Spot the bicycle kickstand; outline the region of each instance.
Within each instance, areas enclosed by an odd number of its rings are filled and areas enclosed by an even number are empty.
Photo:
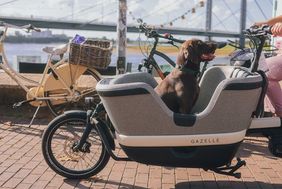
[[[32,127],[31,126],[34,120],[35,119],[38,112],[41,106],[41,103],[36,109],[35,113],[34,113],[30,123],[28,127]]]

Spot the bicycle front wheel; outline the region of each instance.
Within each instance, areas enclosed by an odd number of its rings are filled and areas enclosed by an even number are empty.
[[[86,112],[80,111],[71,112],[59,116],[50,122],[42,137],[42,150],[44,158],[50,168],[60,175],[69,178],[73,178],[77,179],[88,178],[98,173],[105,167],[109,160],[110,156],[107,152],[103,143],[97,131],[94,126],[86,142],[83,146],[83,150],[78,150],[74,148],[78,143],[82,135],[85,128],[86,122]]]
[[[75,93],[71,95],[68,89],[62,87],[62,88],[54,90],[46,91],[44,92],[44,96],[50,98],[50,100],[47,100],[46,103],[50,110],[54,116],[57,116],[69,110],[86,110],[89,108],[85,106],[84,98],[87,97],[94,97],[94,100],[93,104],[94,106],[100,102],[100,99],[97,93],[96,89],[96,85],[100,79],[101,79],[99,74],[97,72],[90,69],[85,69],[85,71],[81,74],[73,81],[73,85],[77,87],[76,88],[71,90],[75,91],[73,92]],[[67,97],[64,99],[57,100],[57,97]]]

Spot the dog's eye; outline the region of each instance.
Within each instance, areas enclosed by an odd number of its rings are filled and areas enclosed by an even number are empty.
[[[192,44],[188,46],[187,51],[191,53],[192,53],[193,49],[193,45]]]

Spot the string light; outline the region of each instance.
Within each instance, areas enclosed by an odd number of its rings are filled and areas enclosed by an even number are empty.
[[[173,23],[180,19],[184,20],[186,18],[185,16],[189,14],[187,13],[192,13],[193,15],[196,11],[196,8],[204,7],[205,3],[204,4],[204,0],[200,0],[198,4],[194,5],[196,6],[192,8],[186,11],[186,12],[179,16],[173,19],[172,20],[162,24],[159,26],[162,28],[166,25],[174,26],[173,25]]]
[[[200,7],[204,7],[204,1],[202,0],[199,2]]]
[[[133,15],[132,11],[129,11],[129,14],[132,18],[132,20],[136,20],[135,16]]]
[[[196,6],[188,10],[181,15],[169,21],[162,24],[160,24],[161,29],[162,28],[167,25],[172,26],[174,25],[172,24],[180,19],[184,20],[185,18],[186,20],[186,15],[188,15],[190,13],[194,14],[195,12],[196,14],[196,9],[199,8],[204,7],[205,5],[205,0],[200,0],[198,4],[194,5]],[[130,11],[128,12],[132,19],[133,20],[137,20],[135,16],[133,15],[132,11]]]

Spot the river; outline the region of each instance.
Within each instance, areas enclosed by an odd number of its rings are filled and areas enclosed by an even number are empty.
[[[6,43],[5,46],[5,51],[9,62],[16,70],[16,61],[15,57],[18,56],[40,56],[41,58],[41,62],[46,62],[47,60],[47,54],[42,51],[42,47],[43,48],[47,46],[57,46],[61,44],[39,44],[23,43],[19,44],[11,43]],[[139,63],[145,58],[140,51],[135,53],[127,53],[126,62],[128,62],[132,63],[132,71],[136,71]],[[227,64],[229,61],[228,57],[216,57],[214,60],[209,63],[209,66],[215,64]],[[115,65],[117,60],[117,56],[115,51],[113,51],[112,59],[110,65]],[[159,64],[166,64],[166,61],[157,56],[156,57],[155,56],[156,60]],[[169,55],[170,58],[175,61],[176,59],[176,55]]]

